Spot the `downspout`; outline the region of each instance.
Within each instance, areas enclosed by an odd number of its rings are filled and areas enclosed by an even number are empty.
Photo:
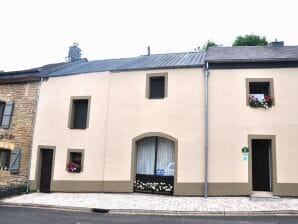
[[[108,78],[108,82],[107,97],[107,108],[106,113],[105,130],[105,134],[104,147],[103,164],[102,181],[102,192],[104,192],[105,188],[105,178],[106,160],[107,145],[108,135],[108,124],[109,118],[110,100],[110,95],[111,77],[111,72],[107,74]]]
[[[36,101],[35,109],[34,113],[33,128],[32,134],[31,149],[29,153],[29,165],[27,181],[27,187],[26,192],[28,193],[30,189],[30,177],[32,157],[33,144],[33,140],[35,131],[35,127],[37,114],[39,100],[41,84],[44,80],[44,79],[45,78],[41,77],[38,87],[38,91]]]
[[[207,198],[208,196],[208,86],[209,66],[208,62],[205,63],[204,72],[204,82],[205,108],[205,124],[204,128],[205,138],[205,148],[204,146],[205,152],[205,173],[204,192],[204,198]]]

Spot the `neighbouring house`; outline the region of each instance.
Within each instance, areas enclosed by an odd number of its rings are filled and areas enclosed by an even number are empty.
[[[25,189],[28,183],[29,175],[30,162],[32,137],[38,98],[39,89],[40,83],[44,76],[46,77],[49,73],[58,71],[58,70],[77,63],[85,59],[79,59],[81,60],[59,63],[46,65],[41,67],[26,70],[6,72],[0,72],[0,196],[5,194],[14,193],[15,190],[21,187]]]
[[[271,46],[245,47],[213,47],[207,52],[206,61],[209,67],[209,188],[209,195],[251,195],[253,191],[266,191],[278,196],[298,196],[298,169],[297,156],[298,134],[298,103],[296,99],[298,95],[297,87],[298,83],[298,46],[283,46],[283,42],[273,42]]]
[[[38,91],[39,81],[40,79],[37,75],[40,69],[33,69],[29,70],[12,72],[1,72],[0,75],[0,189],[13,188],[19,187],[21,185],[25,185],[28,181],[29,166],[33,127]]]

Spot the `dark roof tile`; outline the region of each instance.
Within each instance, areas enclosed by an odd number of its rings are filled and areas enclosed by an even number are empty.
[[[208,49],[206,56],[206,61],[211,62],[217,63],[226,62],[263,62],[286,61],[298,61],[298,46],[239,46],[235,47],[212,47]]]
[[[110,59],[105,60],[85,61],[66,67],[50,74],[49,76],[59,76],[75,74],[95,72],[114,71],[125,71],[140,70],[159,69],[174,68],[197,67],[202,67],[204,64],[205,52],[201,51],[199,52],[173,53],[165,54],[155,54],[130,58]]]

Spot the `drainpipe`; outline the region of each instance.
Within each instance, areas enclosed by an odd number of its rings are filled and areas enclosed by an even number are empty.
[[[205,148],[204,146],[205,152],[205,173],[204,192],[204,198],[207,198],[208,196],[208,86],[209,66],[208,62],[205,63],[204,72],[204,89],[205,95],[205,124],[204,128],[205,138]]]
[[[33,145],[33,141],[35,130],[35,126],[37,114],[38,105],[39,101],[40,92],[41,84],[44,80],[44,78],[41,78],[41,79],[38,86],[38,91],[36,101],[35,111],[33,123],[33,128],[32,135],[31,148],[29,158],[29,165],[28,172],[27,183],[27,187],[26,191],[28,194],[30,187],[30,176],[32,155]]]

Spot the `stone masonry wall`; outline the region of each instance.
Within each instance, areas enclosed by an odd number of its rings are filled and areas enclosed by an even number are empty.
[[[4,129],[0,128],[0,136],[7,136],[11,135],[13,137],[4,137],[4,139],[0,139],[0,148],[8,148],[13,149],[13,147],[19,147],[21,150],[20,169],[18,174],[12,174],[8,171],[0,171],[0,189],[8,186],[15,185],[22,185],[27,183],[29,172],[30,153],[31,149],[33,129],[33,125],[35,116],[35,112],[38,94],[39,82],[32,82],[28,83],[0,84],[0,100],[10,100],[14,101],[14,105],[9,129]]]

